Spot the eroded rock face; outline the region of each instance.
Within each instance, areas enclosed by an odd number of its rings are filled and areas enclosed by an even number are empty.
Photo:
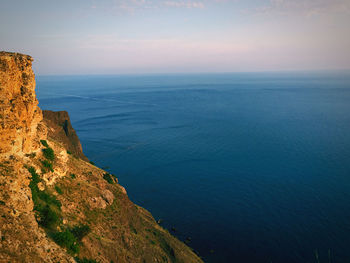
[[[42,120],[42,112],[38,106],[38,102],[35,93],[35,78],[32,69],[32,63],[33,59],[29,56],[17,53],[0,52],[0,155],[24,154],[32,152],[39,147],[39,137],[45,132],[43,127],[40,123]]]
[[[71,124],[69,116],[66,111],[61,111],[55,112],[47,110],[44,110],[43,113],[44,122],[48,128],[48,137],[56,140],[62,143],[65,148],[74,155],[88,162],[88,158],[84,155],[80,141],[76,133]]]

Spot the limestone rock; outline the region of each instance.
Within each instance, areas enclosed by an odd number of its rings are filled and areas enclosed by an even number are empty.
[[[80,141],[76,133],[71,124],[69,116],[66,111],[61,111],[55,112],[47,110],[44,110],[43,113],[44,122],[48,128],[48,136],[55,139],[60,141],[67,150],[72,154],[84,160],[88,161],[87,157],[84,155]]]
[[[0,155],[6,155],[30,153],[35,150],[40,146],[39,137],[45,135],[45,127],[41,124],[42,118],[42,112],[38,106],[38,102],[35,93],[35,81],[34,74],[31,68],[33,59],[29,56],[16,53],[0,52]]]
[[[104,190],[102,193],[102,198],[110,205],[112,204],[114,200],[114,196],[112,192],[108,190]]]

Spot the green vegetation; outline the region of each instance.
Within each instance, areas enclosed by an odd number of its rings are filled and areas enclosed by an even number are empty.
[[[56,184],[55,189],[58,194],[63,194],[63,193],[62,189],[58,186]]]
[[[55,196],[48,192],[45,188],[43,191],[39,190],[38,184],[42,181],[39,176],[33,167],[28,168],[28,170],[32,176],[31,181],[29,185],[32,193],[32,197],[34,205],[34,209],[36,212],[36,218],[39,224],[46,228],[50,229],[56,227],[60,220],[61,203],[57,200]]]
[[[79,253],[79,243],[85,235],[87,235],[90,231],[89,226],[85,225],[81,225],[70,228],[67,228],[62,231],[57,231],[57,228],[60,224],[62,218],[61,213],[61,203],[57,200],[55,196],[46,189],[42,191],[39,188],[38,184],[42,181],[37,173],[33,167],[29,167],[28,170],[32,175],[30,184],[29,185],[32,193],[32,197],[34,205],[34,210],[36,213],[36,219],[39,225],[43,227],[51,238],[59,245],[67,249],[69,253],[74,254]],[[59,194],[63,193],[62,189],[56,185],[55,189]]]
[[[52,148],[48,147],[49,148],[46,148],[42,150],[45,157],[47,159],[51,161],[54,161],[55,157],[54,152]]]
[[[42,165],[46,168],[52,172],[54,171],[53,168],[53,167],[52,163],[47,160],[43,160],[45,161],[41,161]]]
[[[109,184],[113,184],[114,182],[114,181],[111,174],[107,173],[106,172],[103,176],[103,180],[104,178]]]
[[[71,172],[70,177],[73,179],[77,178],[76,177],[76,175],[72,173]]]
[[[67,149],[67,154],[71,155],[72,153],[68,150]]]
[[[91,161],[89,163],[93,165],[95,165],[95,163]]]
[[[49,234],[52,239],[59,245],[62,247],[68,248],[66,249],[73,254],[79,253],[79,245],[74,235],[67,229],[67,230],[60,232],[52,232]]]
[[[38,209],[38,211],[40,216],[41,217],[37,218],[39,224],[47,228],[53,228],[59,223],[60,219],[60,215],[58,211],[56,211],[51,207],[47,205],[43,207]]]
[[[49,146],[46,140],[40,140],[41,144],[45,147],[49,148]]]
[[[54,241],[59,245],[66,248],[72,254],[80,253],[79,252],[79,243],[85,235],[86,236],[90,231],[90,227],[86,225],[79,225],[81,226],[76,226],[72,228],[67,228],[66,230],[59,232],[52,232],[49,234]]]
[[[76,226],[70,229],[71,233],[75,236],[78,241],[81,241],[83,237],[87,235],[90,231],[90,227],[87,225],[79,225],[81,226]]]
[[[41,161],[41,162],[43,166],[44,167],[43,172],[44,173],[48,170],[52,172],[54,171],[52,162],[54,161],[55,157],[53,149],[49,147],[49,146],[46,140],[41,140],[42,145],[46,147],[47,148],[42,149],[43,154],[46,159],[46,160]]]

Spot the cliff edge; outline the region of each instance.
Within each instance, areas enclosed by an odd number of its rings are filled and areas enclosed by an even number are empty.
[[[35,80],[31,65],[33,60],[30,56],[14,53],[0,52],[0,154],[21,154],[31,152],[40,146],[36,138],[42,135],[43,129],[40,124],[42,118],[42,114],[37,102],[35,91]]]
[[[84,155],[82,147],[79,139],[74,129],[71,124],[68,112],[62,111],[55,112],[48,110],[43,110],[43,119],[46,127],[48,127],[48,137],[52,140],[56,140],[62,143],[65,148],[72,154],[86,161],[89,161],[87,157]]]
[[[0,262],[164,262],[203,262],[191,249],[171,235],[168,231],[159,226],[149,212],[130,201],[124,188],[119,184],[116,177],[88,162],[66,112],[55,112],[44,111],[44,119],[35,94],[35,78],[31,67],[33,59],[29,56],[16,53],[0,52],[0,223]]]

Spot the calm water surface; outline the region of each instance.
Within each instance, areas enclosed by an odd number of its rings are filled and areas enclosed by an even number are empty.
[[[109,167],[109,171],[117,175],[121,184],[125,186],[131,199],[136,203],[150,210],[156,219],[163,218],[165,228],[176,227],[175,235],[184,240],[188,237],[192,238],[190,245],[202,255],[206,262],[315,262],[315,250],[319,254],[320,262],[350,262],[350,73],[267,73],[188,75],[110,76],[38,76],[37,81],[37,91],[41,108],[68,111],[74,127],[80,138],[86,155],[100,167]]]

